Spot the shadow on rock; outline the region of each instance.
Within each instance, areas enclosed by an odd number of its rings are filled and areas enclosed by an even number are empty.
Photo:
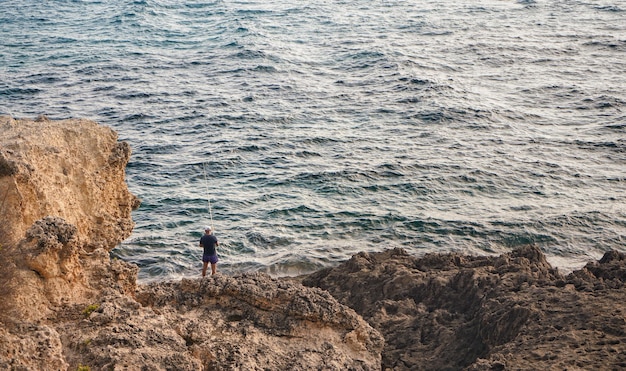
[[[623,303],[626,296],[623,288],[625,262],[622,254],[610,251],[599,263],[591,263],[585,268],[565,278],[549,265],[543,253],[536,246],[527,246],[496,257],[476,257],[457,254],[428,254],[421,258],[410,256],[402,248],[378,253],[359,253],[338,267],[323,270],[304,278],[303,284],[326,289],[341,302],[353,308],[385,336],[382,369],[406,370],[427,369],[499,369],[510,368],[535,369],[555,367],[562,368],[619,368],[626,365],[626,345]]]

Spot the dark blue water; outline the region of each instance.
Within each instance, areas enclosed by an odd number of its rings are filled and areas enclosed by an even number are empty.
[[[137,224],[132,236],[112,253],[139,265],[141,281],[200,274],[198,241],[204,224],[213,224],[221,243],[219,269],[226,273],[259,270],[282,276],[303,273],[338,263],[360,250],[373,251],[400,246],[415,254],[456,251],[474,254],[497,254],[527,243],[537,243],[555,264],[567,269],[611,249],[626,250],[626,0],[614,1],[273,1],[44,1],[26,0],[18,2],[0,1],[0,114],[31,118],[44,113],[51,118],[86,117],[114,128],[134,149],[127,171],[129,187],[144,203],[133,215]]]

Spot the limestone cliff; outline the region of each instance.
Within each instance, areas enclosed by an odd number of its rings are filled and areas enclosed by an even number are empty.
[[[274,279],[266,275],[221,276],[136,287],[137,266],[109,258],[109,251],[130,234],[132,227],[131,210],[140,203],[128,190],[124,176],[131,149],[110,129],[86,120],[49,121],[44,118],[35,121],[19,120],[3,117],[0,121],[0,311],[0,369],[19,370],[75,370],[83,364],[93,370],[178,370],[287,369],[370,370],[379,369],[384,340],[381,335],[351,309],[341,304],[324,291]]]
[[[130,193],[125,181],[125,167],[131,155],[128,143],[118,141],[115,131],[88,120],[49,121],[44,116],[36,121],[18,120],[0,116],[0,233],[4,238],[4,244],[13,248],[5,248],[5,257],[12,256],[3,265],[4,272],[11,270],[10,284],[17,288],[6,293],[6,310],[13,319],[36,321],[46,317],[54,307],[67,303],[87,303],[99,295],[102,288],[114,286],[127,293],[134,292],[137,267],[109,259],[109,251],[131,234],[133,224],[130,212],[139,205],[139,199]]]
[[[16,241],[21,239],[34,222],[47,216],[59,217],[76,227],[75,238],[88,252],[103,248],[110,250],[130,235],[133,227],[131,211],[139,205],[138,199],[129,192],[125,180],[125,168],[131,153],[128,143],[118,141],[116,132],[89,120],[76,120],[50,121],[42,116],[37,121],[15,120],[6,116],[0,116],[0,189],[1,195],[0,202],[1,228]]]

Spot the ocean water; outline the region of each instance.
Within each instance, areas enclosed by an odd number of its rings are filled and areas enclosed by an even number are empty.
[[[245,271],[263,271],[277,276],[302,274],[344,261],[356,252],[401,247],[413,254],[456,251],[473,254],[498,254],[528,243],[537,243],[555,264],[565,270],[598,258],[608,249],[626,250],[626,0],[539,1],[280,0],[276,1],[126,0],[23,0],[18,2],[0,1],[0,113],[28,119],[44,113],[50,118],[86,117],[112,127],[132,146],[133,154],[127,169],[128,186],[144,203],[133,215],[136,225],[133,235],[113,251],[112,255],[140,265],[140,282],[199,275],[201,266],[198,242],[204,225],[212,223],[221,242],[219,270],[227,274]]]

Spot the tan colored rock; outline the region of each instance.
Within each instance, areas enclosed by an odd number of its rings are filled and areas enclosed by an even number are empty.
[[[133,295],[136,287],[137,266],[117,260],[111,260],[107,251],[101,248],[88,253],[80,245],[76,227],[57,217],[47,217],[35,222],[26,233],[26,237],[18,243],[16,249],[19,253],[15,258],[20,269],[15,269],[13,278],[16,288],[6,295],[12,305],[13,318],[34,321],[49,315],[56,307],[69,304],[88,304],[101,294],[102,290],[112,288],[125,295]]]
[[[60,337],[57,331],[49,325],[25,324],[26,325],[15,326],[10,330],[0,327],[0,369],[5,370],[67,370],[69,365],[64,358],[62,345]]]
[[[0,219],[0,295],[0,369],[74,370],[83,364],[93,370],[176,370],[289,369],[365,370],[378,369],[383,342],[381,335],[352,310],[340,304],[326,292],[289,282],[282,282],[265,275],[224,276],[136,287],[137,266],[109,258],[109,251],[130,234],[132,227],[131,210],[138,205],[137,199],[129,193],[124,178],[124,168],[131,154],[128,145],[118,142],[114,131],[85,120],[48,121],[44,116],[36,121],[16,120],[4,117],[0,121]]]
[[[87,251],[103,248],[110,250],[130,235],[133,227],[131,211],[139,205],[138,199],[129,192],[125,180],[125,167],[130,157],[130,146],[125,142],[119,142],[113,130],[88,120],[72,119],[59,121],[39,120],[16,120],[6,116],[0,116],[0,204],[0,227],[16,241],[20,240],[35,221],[48,216],[60,217],[77,228],[77,238]]]
[[[65,360],[72,366],[86,364],[97,370],[120,369],[231,370],[307,370],[314,369],[337,370],[378,370],[383,343],[381,335],[352,310],[340,304],[326,292],[271,278],[262,274],[247,274],[233,277],[219,275],[203,279],[185,279],[181,281],[156,283],[139,287],[137,295],[139,302],[109,290],[97,302],[94,310],[87,315],[79,315],[81,307],[67,307],[55,321],[65,347]]]
[[[12,251],[2,256],[12,256],[11,291],[3,294],[9,299],[6,310],[11,312],[11,318],[35,321],[48,315],[55,307],[69,303],[87,303],[97,296],[103,287],[117,287],[126,292],[135,292],[137,267],[119,262],[111,262],[108,252],[130,235],[133,225],[130,212],[139,205],[138,199],[130,193],[125,181],[125,167],[130,155],[129,144],[118,141],[115,131],[87,120],[48,121],[44,116],[36,121],[14,119],[5,116],[0,118],[0,231],[6,246],[13,246]]]
[[[141,287],[138,293],[138,300],[146,306],[170,313],[179,324],[177,330],[203,361],[207,369],[284,369],[305,370],[313,367],[331,370],[343,370],[348,369],[371,370],[380,368],[380,355],[384,342],[381,335],[351,309],[339,303],[325,291],[304,287],[300,284],[274,279],[264,274],[256,273],[233,277],[218,275],[211,278],[152,284]]]

